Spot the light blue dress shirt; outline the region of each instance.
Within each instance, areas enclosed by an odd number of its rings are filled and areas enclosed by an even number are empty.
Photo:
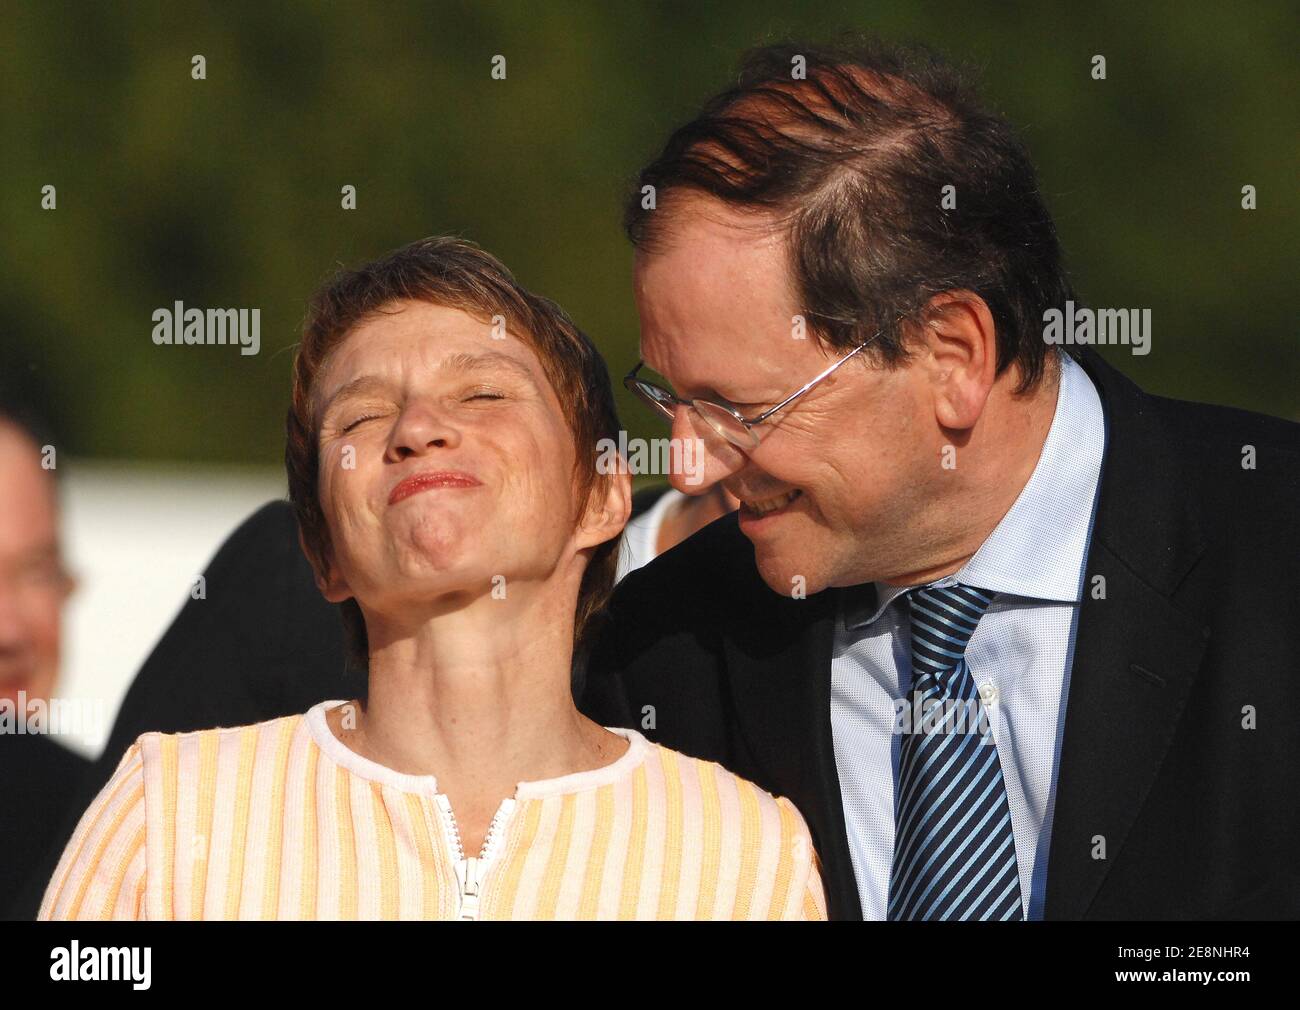
[[[1085,565],[1106,438],[1104,413],[1098,393],[1083,368],[1063,354],[1056,411],[1036,467],[1015,503],[970,560],[957,573],[930,584],[944,586],[958,582],[998,593],[967,645],[966,658],[987,710],[1007,788],[1025,918],[1042,918],[1053,807],[1078,612],[1085,586]],[[908,589],[876,583],[876,596],[846,594],[836,627],[832,659],[831,713],[835,755],[853,865],[865,920],[885,919],[894,841],[894,798],[899,756],[895,700],[908,697],[911,687],[909,620],[905,601],[894,602]]]

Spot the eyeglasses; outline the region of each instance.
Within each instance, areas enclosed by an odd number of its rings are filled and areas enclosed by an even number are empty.
[[[753,450],[760,442],[753,429],[802,396],[874,341],[885,331],[881,330],[834,363],[785,399],[754,417],[748,419],[729,405],[705,398],[681,399],[669,390],[649,380],[638,378],[637,374],[645,363],[640,360],[624,379],[625,387],[670,421],[674,421],[677,406],[685,406],[705,421],[713,431],[732,445],[744,450]]]

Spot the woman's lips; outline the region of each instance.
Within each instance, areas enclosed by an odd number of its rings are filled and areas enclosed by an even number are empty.
[[[411,475],[404,479],[395,486],[389,496],[388,504],[392,505],[419,492],[436,488],[468,488],[481,486],[481,482],[472,476],[461,472],[437,471]]]

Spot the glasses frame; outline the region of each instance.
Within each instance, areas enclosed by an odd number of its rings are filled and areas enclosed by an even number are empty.
[[[694,410],[719,436],[740,449],[754,449],[760,442],[752,430],[808,392],[883,334],[881,330],[857,346],[794,392],[772,407],[751,418],[747,418],[730,405],[708,398],[680,398],[672,391],[650,380],[638,378],[637,374],[645,364],[643,358],[624,378],[624,387],[671,421],[675,420],[676,410],[668,407],[667,402]],[[697,407],[700,402],[726,412],[740,424],[749,436],[748,445],[738,442],[716,427]],[[654,390],[663,395],[662,399],[647,390]]]

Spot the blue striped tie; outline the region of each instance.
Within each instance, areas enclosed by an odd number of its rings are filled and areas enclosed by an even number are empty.
[[[967,643],[995,594],[961,585],[944,588],[931,587],[909,591],[913,685],[907,707],[912,717],[901,739],[895,810],[895,835],[888,920],[1022,920],[1021,893],[1007,793],[996,746],[964,655]]]

